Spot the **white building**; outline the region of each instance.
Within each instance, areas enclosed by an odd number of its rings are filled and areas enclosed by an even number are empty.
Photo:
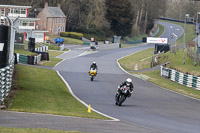
[[[13,21],[18,18],[18,20],[19,24],[17,28],[17,32],[23,33],[24,35],[24,39],[28,40],[29,37],[33,37],[35,38],[35,42],[45,42],[45,33],[49,31],[41,31],[37,29],[37,21],[41,20],[38,18],[28,18],[28,11],[31,7],[32,6],[27,6],[9,5],[0,5],[0,25],[8,25],[8,22],[6,16],[7,16]]]

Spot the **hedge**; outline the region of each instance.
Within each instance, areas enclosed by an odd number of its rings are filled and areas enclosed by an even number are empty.
[[[65,37],[69,37],[77,39],[82,39],[83,35],[82,33],[72,32],[62,32],[61,31],[60,36]]]

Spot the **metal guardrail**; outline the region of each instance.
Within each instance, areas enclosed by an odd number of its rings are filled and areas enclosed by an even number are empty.
[[[58,47],[60,47],[60,51],[63,51],[65,48],[63,44],[62,44]]]
[[[159,19],[164,20],[176,22],[182,23],[186,23],[185,22],[184,20],[180,20],[169,18],[160,17]],[[196,24],[194,22],[190,21],[186,21],[187,24]]]
[[[142,40],[137,40],[139,41],[126,41],[123,43],[128,44],[138,44],[142,43]]]
[[[14,59],[10,65],[0,69],[0,105],[2,104],[6,97],[6,95],[7,97],[9,93],[11,88],[12,83],[12,79],[14,68]]]
[[[15,58],[17,58],[17,62],[19,63],[28,64],[33,64],[31,65],[39,64],[39,63],[41,60],[41,54],[40,54],[37,56],[29,56],[17,53],[16,52],[17,57]]]
[[[168,68],[161,66],[161,76],[163,76],[170,79],[171,80],[178,83],[182,85],[184,85],[191,88],[195,88],[196,90],[200,90],[200,77],[195,76],[186,74],[184,73],[179,72],[173,69]]]
[[[48,51],[48,46],[40,46],[42,47],[35,48],[35,51],[39,52],[43,52]]]
[[[138,44],[142,43],[142,40],[139,40],[135,41],[124,41],[125,44]],[[159,32],[159,28],[158,26],[154,32],[151,37],[153,37]]]

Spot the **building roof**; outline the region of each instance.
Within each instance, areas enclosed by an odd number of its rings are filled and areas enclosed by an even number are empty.
[[[14,5],[0,5],[0,7],[15,8],[31,8],[31,6],[26,6]]]
[[[19,20],[34,21],[37,21],[41,19],[39,18],[28,18],[20,17]]]
[[[51,15],[51,17],[66,17],[62,10],[58,7],[48,7],[48,11]]]

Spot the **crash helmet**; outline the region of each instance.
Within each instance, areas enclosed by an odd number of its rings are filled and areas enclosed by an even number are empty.
[[[127,77],[126,84],[128,86],[130,86],[132,82],[132,79],[128,78]]]
[[[96,62],[93,62],[93,65],[96,65]]]

